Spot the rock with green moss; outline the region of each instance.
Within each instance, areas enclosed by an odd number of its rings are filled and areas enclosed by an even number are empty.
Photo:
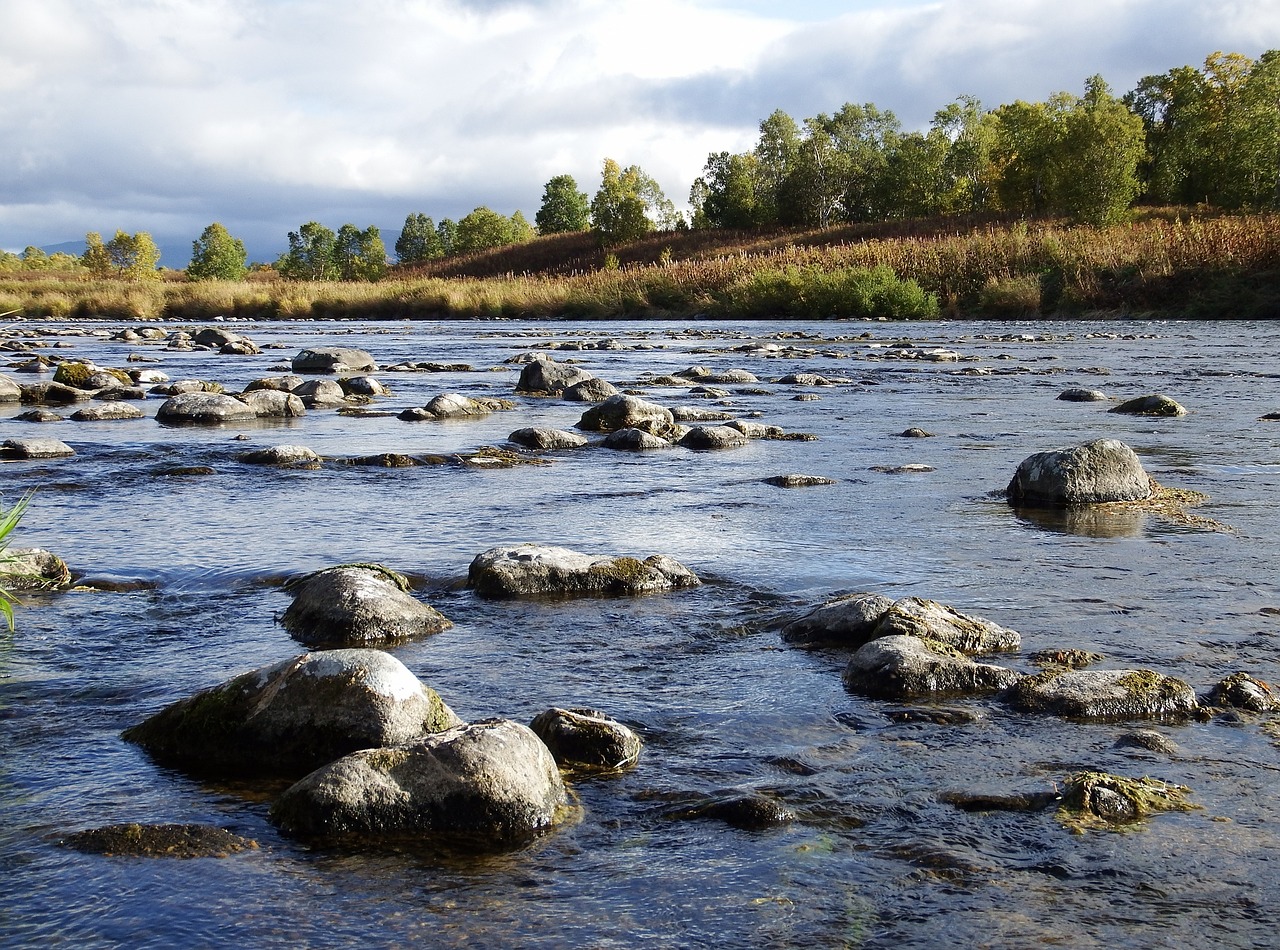
[[[197,824],[169,824],[149,825],[125,823],[71,833],[62,838],[61,844],[80,852],[110,856],[189,858],[220,857],[259,848],[258,843],[217,827]]]
[[[214,779],[241,776],[297,777],[354,750],[396,745],[456,726],[461,721],[433,690],[420,682],[399,660],[379,650],[351,649],[308,653],[240,676],[171,705],[123,733],[125,739],[144,748],[158,763]]]
[[[1071,775],[1063,783],[1062,800],[1058,810],[1058,819],[1073,830],[1082,831],[1090,827],[1118,825],[1133,822],[1161,812],[1192,810],[1197,807],[1188,800],[1189,788],[1149,778],[1134,779],[1095,771],[1083,771]]]
[[[53,378],[53,382],[83,390],[90,391],[132,385],[132,378],[123,370],[104,369],[88,362],[64,361],[58,365]]]
[[[1020,648],[1021,639],[1018,633],[988,620],[963,614],[951,607],[932,600],[915,597],[906,597],[894,602],[879,620],[874,632],[875,637],[903,635],[944,643],[968,655],[1014,651]]]
[[[1007,488],[1007,499],[1011,505],[1022,507],[1052,507],[1130,501],[1148,498],[1153,492],[1152,483],[1133,450],[1122,442],[1112,439],[1099,439],[1072,447],[1034,454],[1021,462]]]
[[[628,727],[602,712],[587,708],[564,709],[554,706],[535,717],[529,726],[545,743],[559,765],[564,768],[591,771],[618,771],[635,766],[642,748],[641,739]]]
[[[1243,672],[1238,672],[1225,678],[1214,686],[1209,693],[1209,701],[1213,706],[1239,708],[1254,712],[1270,712],[1280,708],[1280,703],[1277,699],[1270,685]]]
[[[313,647],[348,646],[374,646],[395,643],[440,632],[452,626],[452,622],[435,609],[412,596],[403,577],[378,565],[345,565],[318,571],[290,584],[288,588],[294,596],[293,602],[281,617],[280,623],[296,640]]]
[[[1047,713],[1073,719],[1113,721],[1140,719],[1186,718],[1198,709],[1196,694],[1185,681],[1148,670],[1058,670],[1045,671],[1022,679],[1007,692],[1006,698],[1010,705],[1021,711]]]
[[[979,695],[1004,690],[1020,678],[1016,672],[996,665],[979,663],[955,648],[940,642],[902,635],[894,635],[871,640],[854,652],[843,674],[844,685],[851,691],[872,698],[902,700],[961,695]]]
[[[289,788],[271,808],[271,819],[287,836],[341,838],[425,837],[481,849],[500,848],[524,843],[536,833],[553,827],[570,815],[568,795],[555,760],[543,742],[527,727],[509,720],[494,719],[463,725],[398,747],[357,751],[311,773]]]
[[[63,589],[71,584],[71,574],[64,560],[52,552],[38,548],[11,548],[5,550],[0,558],[0,590],[12,592],[21,591],[43,591]]]
[[[654,555],[642,560],[629,556],[612,557],[585,554],[561,547],[527,543],[495,547],[477,556],[469,567],[468,584],[480,596],[495,597],[596,595],[627,595],[660,592],[697,586],[701,580],[690,570],[666,555]]]
[[[1136,415],[1151,417],[1179,417],[1187,414],[1187,409],[1168,396],[1158,393],[1134,398],[1124,402],[1108,411],[1114,413]]]

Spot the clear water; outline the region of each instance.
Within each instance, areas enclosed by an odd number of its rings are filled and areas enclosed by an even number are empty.
[[[520,408],[473,422],[412,423],[316,410],[299,420],[239,428],[162,428],[151,417],[134,422],[33,424],[13,420],[19,407],[0,407],[0,438],[57,436],[77,449],[73,459],[0,465],[4,500],[38,489],[14,544],[54,549],[82,576],[146,581],[148,589],[27,598],[14,635],[0,634],[0,942],[6,946],[273,946],[776,947],[1275,945],[1280,752],[1259,716],[1153,726],[1179,746],[1176,756],[1113,748],[1135,724],[1082,724],[1016,714],[991,701],[947,702],[977,715],[957,725],[897,721],[898,706],[846,693],[839,651],[799,651],[780,642],[780,624],[839,591],[928,596],[1020,630],[1026,651],[1073,646],[1105,653],[1109,667],[1144,666],[1184,678],[1201,691],[1236,669],[1279,681],[1280,423],[1258,419],[1280,409],[1280,327],[1268,324],[536,324],[251,324],[234,327],[268,348],[259,358],[180,353],[110,341],[117,326],[32,325],[59,354],[123,367],[130,352],[152,356],[169,376],[216,379],[232,390],[270,374],[308,344],[361,346],[380,361],[468,362],[474,373],[378,374],[394,393],[379,404],[397,411],[450,391],[515,398]],[[267,820],[271,788],[211,786],[156,766],[118,733],[167,704],[238,673],[303,652],[274,621],[288,603],[275,579],[350,560],[379,561],[421,579],[420,595],[456,622],[452,630],[392,651],[467,719],[499,715],[526,722],[549,705],[591,705],[635,726],[647,743],[638,768],[623,776],[575,783],[583,818],[515,853],[466,859],[420,850],[323,851],[279,837]],[[248,448],[302,442],[324,455],[468,452],[528,425],[573,426],[584,405],[512,396],[519,369],[503,360],[551,342],[619,342],[620,347],[557,353],[663,404],[721,406],[645,380],[694,365],[752,370],[773,395],[730,395],[727,408],[819,441],[762,441],[724,453],[559,452],[548,467],[285,470],[244,466],[236,457]],[[1022,519],[995,497],[1025,455],[1105,435],[1129,442],[1158,481],[1211,496],[1199,513],[1236,529],[1215,533],[1144,516],[1084,526]],[[676,556],[708,583],[671,596],[547,603],[481,602],[461,586],[471,558],[492,545],[521,541],[554,543],[596,553]],[[1201,810],[1157,817],[1127,831],[1072,834],[1047,813],[966,813],[942,802],[943,793],[1043,790],[1084,766],[1187,784]],[[83,855],[58,844],[69,831],[129,822],[210,822],[257,840],[261,849],[221,859],[167,860]],[[773,795],[797,813],[794,823],[762,832],[664,817],[670,807],[729,790]],[[1144,420],[1054,398],[1071,386],[1098,388],[1117,398],[1164,391],[1192,410],[1184,419]],[[902,338],[960,353],[960,363],[886,360],[886,345]],[[784,491],[760,480],[790,471],[829,476],[837,485]],[[808,390],[768,382],[793,371],[844,379],[836,387]],[[174,465],[210,465],[217,474],[183,479],[156,473]],[[770,358],[738,348],[760,341],[798,348]],[[913,476],[872,470],[911,462],[935,468]],[[930,440],[896,437],[910,425],[936,433]]]

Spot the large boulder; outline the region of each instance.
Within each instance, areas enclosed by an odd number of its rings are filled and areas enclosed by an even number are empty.
[[[547,358],[539,357],[525,364],[515,388],[515,392],[542,395],[557,395],[577,383],[593,378],[592,374],[580,367],[556,363]]]
[[[55,439],[9,439],[0,444],[0,458],[12,460],[30,460],[74,456],[75,450],[65,443]]]
[[[306,348],[291,360],[291,369],[294,374],[357,374],[375,370],[377,366],[372,356],[367,352],[359,349],[338,347]]]
[[[656,554],[642,561],[632,557],[613,557],[584,554],[562,547],[533,544],[520,544],[493,548],[477,556],[469,567],[468,584],[480,596],[507,597],[550,595],[629,594],[651,593],[695,586],[701,583],[694,573],[670,557]]]
[[[230,395],[208,392],[185,392],[170,397],[159,408],[156,417],[160,423],[170,425],[218,425],[251,421],[257,418],[257,412],[244,402]]]
[[[318,467],[321,459],[315,451],[306,446],[294,444],[283,444],[247,452],[240,456],[240,460],[248,464],[282,466],[301,466]]]
[[[656,423],[660,426],[670,427],[674,422],[674,417],[669,409],[627,394],[621,394],[611,397],[585,411],[575,427],[589,431],[610,432],[625,428],[638,428],[643,423]]]
[[[302,401],[305,406],[311,408],[319,408],[343,406],[347,401],[346,393],[340,384],[334,380],[324,379],[316,379],[303,382],[291,391],[292,396]]]
[[[686,448],[698,450],[718,450],[744,446],[750,443],[750,437],[738,428],[727,425],[713,425],[709,426],[694,426],[680,439],[679,445]]]
[[[568,808],[568,795],[555,760],[543,742],[526,726],[507,720],[487,720],[457,727],[395,748],[360,750],[313,772],[284,792],[271,810],[271,819],[286,835],[310,837],[389,836],[427,836],[485,849],[519,844],[564,819]]]
[[[991,621],[962,614],[951,607],[934,601],[915,597],[907,597],[894,602],[878,622],[874,633],[876,637],[906,635],[943,643],[969,655],[1018,650],[1021,644],[1020,635]]]
[[[1029,507],[1064,506],[1141,500],[1150,497],[1153,491],[1151,481],[1132,449],[1118,440],[1100,439],[1072,447],[1034,454],[1020,463],[1006,491],[1009,504]]]
[[[1113,413],[1157,417],[1179,417],[1187,414],[1187,410],[1181,405],[1170,397],[1157,393],[1128,400],[1108,410]]]
[[[563,391],[562,398],[568,401],[599,403],[612,396],[619,394],[619,390],[610,383],[602,379],[593,377],[575,383],[566,387]]]
[[[249,383],[243,392],[247,393],[264,390],[271,390],[285,392],[291,392],[306,381],[300,375],[286,375],[282,376],[260,378]]]
[[[248,337],[232,331],[217,327],[207,327],[198,331],[192,339],[193,345],[200,347],[216,350],[223,354],[234,355],[257,355],[261,353],[260,348]]]
[[[1051,670],[1021,679],[1005,696],[1009,704],[1020,711],[1049,713],[1067,718],[1087,720],[1119,720],[1186,717],[1197,710],[1197,698],[1191,687],[1182,680],[1146,670],[1086,670]]]
[[[782,630],[782,638],[789,643],[818,645],[823,644],[857,648],[874,638],[877,625],[894,603],[892,599],[876,593],[855,593],[838,597],[826,602],[803,616],[785,625]]]
[[[1019,674],[1003,667],[978,663],[956,649],[945,644],[912,636],[895,635],[872,640],[862,646],[852,655],[842,677],[846,688],[858,694],[875,698],[903,700],[950,695],[972,695],[1005,690],[1019,679]]]
[[[377,565],[345,565],[315,572],[290,585],[294,600],[281,617],[280,623],[295,639],[310,646],[348,646],[393,643],[440,632],[452,626],[452,622],[433,608],[409,595],[407,582],[402,576]]]
[[[661,437],[637,428],[623,428],[609,433],[607,437],[599,444],[604,448],[619,451],[632,451],[637,452],[671,448],[673,444]]]
[[[237,677],[174,704],[124,732],[124,738],[141,746],[161,764],[212,777],[248,775],[297,777],[352,751],[402,744],[460,724],[460,720],[432,689],[423,685],[398,659],[378,650],[352,649],[308,653]]]
[[[531,722],[530,727],[546,745],[559,765],[564,768],[592,771],[612,771],[625,769],[635,765],[642,748],[642,741],[631,729],[606,714],[590,708],[577,708],[567,709],[554,707],[541,713]]]

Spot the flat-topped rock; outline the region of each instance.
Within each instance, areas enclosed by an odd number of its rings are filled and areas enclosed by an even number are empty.
[[[1194,712],[1198,705],[1195,693],[1185,681],[1146,670],[1085,670],[1051,670],[1023,678],[1009,690],[1005,698],[1015,709],[1031,712],[1043,712],[1068,718],[1090,720],[1120,720],[1154,718],[1184,717]]]
[[[319,347],[304,349],[291,360],[291,369],[294,374],[356,374],[377,370],[377,365],[370,353],[359,349],[339,347]]]
[[[633,557],[612,557],[585,554],[561,547],[533,544],[520,544],[493,548],[477,556],[469,567],[468,585],[482,596],[495,597],[587,595],[592,594],[636,594],[658,592],[696,586],[701,582],[694,573],[673,559],[663,555],[653,555],[642,561]]]
[[[258,418],[257,412],[244,402],[232,396],[220,393],[202,392],[184,392],[167,399],[157,412],[156,418],[161,423],[171,425],[218,425],[251,421]]]

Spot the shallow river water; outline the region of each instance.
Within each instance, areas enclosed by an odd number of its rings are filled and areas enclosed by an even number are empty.
[[[1280,682],[1280,423],[1259,418],[1280,409],[1280,324],[1084,323],[532,324],[528,323],[276,323],[227,325],[264,346],[263,356],[226,356],[111,340],[122,325],[31,323],[42,353],[220,381],[230,390],[275,374],[306,345],[360,346],[380,362],[469,363],[473,371],[376,374],[391,390],[385,416],[353,417],[317,408],[301,419],[227,428],[162,428],[152,396],[140,421],[40,425],[14,420],[21,406],[0,406],[0,439],[56,436],[77,450],[73,459],[0,463],[4,504],[37,490],[13,544],[49,548],[102,589],[24,598],[14,634],[0,632],[0,945],[588,947],[1274,946],[1280,921],[1280,741],[1267,716],[1239,713],[1182,723],[1082,723],[1009,711],[996,698],[910,705],[863,699],[842,687],[843,653],[784,645],[779,627],[834,594],[862,590],[928,597],[1021,631],[1024,651],[999,661],[1029,672],[1034,650],[1077,647],[1105,654],[1104,668],[1148,668],[1183,678],[1201,692],[1237,669]],[[467,720],[499,715],[525,722],[549,706],[594,706],[633,726],[646,742],[638,767],[622,775],[573,782],[582,818],[511,853],[466,858],[422,848],[324,849],[282,838],[266,819],[273,788],[213,786],[157,766],[119,732],[189,693],[303,651],[275,621],[289,602],[281,578],[348,561],[377,561],[415,577],[419,595],[455,622],[450,630],[391,651]],[[667,405],[703,405],[818,437],[816,441],[758,441],[728,452],[579,450],[549,454],[551,464],[487,470],[457,464],[392,470],[327,464],[314,471],[262,469],[238,461],[246,449],[299,442],[330,458],[385,452],[450,454],[499,445],[524,425],[574,426],[583,404],[513,395],[520,367],[505,360],[555,346],[596,375]],[[1230,527],[1228,532],[1142,514],[1087,521],[1019,516],[998,495],[1027,454],[1105,436],[1125,440],[1159,482],[1208,494],[1197,514]],[[553,543],[596,554],[671,555],[700,574],[704,586],[670,595],[549,602],[481,601],[464,588],[470,559],[497,543]],[[1048,791],[1084,767],[1186,784],[1198,810],[1154,817],[1121,830],[1072,833],[1052,812],[962,812],[946,794]],[[214,824],[258,841],[257,851],[191,860],[84,855],[59,843],[69,832],[123,822]],[[668,816],[679,805],[740,792],[777,798],[796,818],[764,831]],[[514,398],[518,408],[468,422],[401,422],[392,414],[446,392]],[[1055,398],[1067,387],[1101,388],[1112,400],[1163,391],[1189,408],[1184,418],[1145,420]],[[709,400],[650,379],[694,366],[749,370],[762,380]],[[1152,727],[1177,745],[1169,755],[1116,747],[1118,737]],[[761,480],[790,472],[829,476],[836,485],[786,490]],[[772,382],[797,371],[827,375],[836,385],[809,388]],[[215,474],[191,478],[160,474],[173,466],[210,466]],[[958,361],[900,357],[947,349]],[[900,438],[913,425],[935,437]],[[932,471],[878,471],[912,463]]]

